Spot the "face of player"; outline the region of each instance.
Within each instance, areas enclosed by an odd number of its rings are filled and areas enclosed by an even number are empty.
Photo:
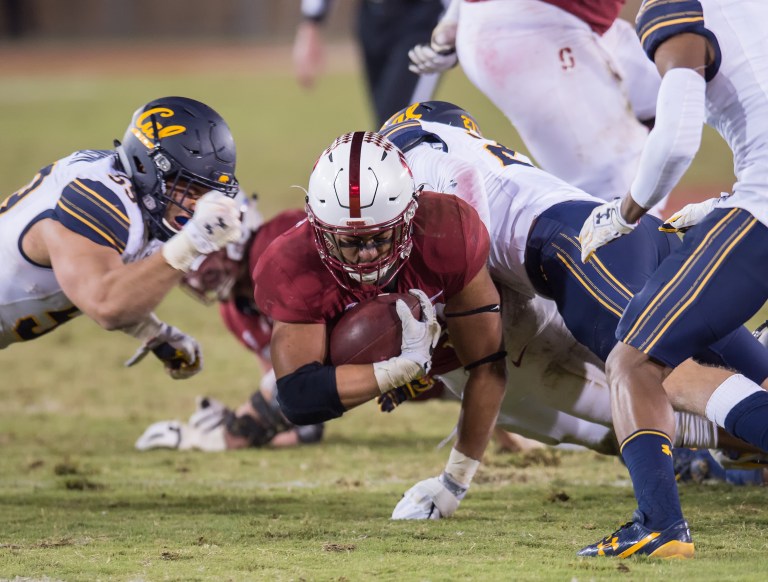
[[[394,228],[374,234],[365,236],[345,236],[341,235],[337,236],[337,243],[342,260],[348,264],[357,264],[374,263],[388,256],[392,248],[394,237]]]
[[[195,184],[191,184],[183,180],[178,180],[173,183],[168,183],[166,194],[173,201],[167,205],[166,212],[164,218],[165,222],[172,228],[178,231],[187,223],[192,216],[197,202],[207,191],[201,185]]]

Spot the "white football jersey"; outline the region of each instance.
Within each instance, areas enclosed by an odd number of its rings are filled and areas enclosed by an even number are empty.
[[[706,84],[706,122],[721,134],[734,153],[734,172],[737,179],[733,189],[733,196],[720,206],[745,208],[763,224],[768,226],[768,37],[765,26],[768,21],[768,3],[764,0],[700,0],[704,13],[704,24],[717,38],[722,58],[717,75]]]
[[[74,153],[41,170],[27,186],[9,196],[0,206],[0,349],[14,342],[30,340],[50,331],[81,313],[64,294],[51,268],[34,263],[22,252],[21,241],[24,234],[37,222],[44,219],[52,219],[98,244],[114,248],[126,264],[146,256],[158,248],[158,241],[150,240],[129,179],[118,166],[115,152],[111,150],[82,150]]]
[[[526,245],[529,232],[536,217],[555,204],[571,200],[603,201],[533,166],[528,158],[493,141],[482,138],[470,131],[441,123],[408,120],[383,132],[397,145],[399,136],[406,135],[409,126],[438,137],[442,143],[426,142],[407,150],[405,154],[417,184],[424,183],[436,191],[457,195],[474,206],[488,227],[491,240],[489,268],[494,279],[531,298],[535,292],[523,266]],[[482,183],[474,185],[470,177],[472,167],[479,173]],[[404,130],[399,135],[398,126]]]

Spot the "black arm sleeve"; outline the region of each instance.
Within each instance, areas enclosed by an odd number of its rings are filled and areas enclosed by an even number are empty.
[[[335,376],[335,368],[331,366],[324,366],[317,362],[313,362],[302,367],[292,373],[277,380],[277,401],[282,412],[289,421],[297,425],[305,425],[321,423],[331,419],[340,417],[346,410],[343,406],[338,394]]]

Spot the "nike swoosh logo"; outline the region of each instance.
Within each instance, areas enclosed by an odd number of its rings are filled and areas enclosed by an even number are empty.
[[[527,348],[527,344],[523,349],[519,356],[517,360],[513,360],[512,362],[513,366],[517,368],[521,367],[521,363],[524,355]]]

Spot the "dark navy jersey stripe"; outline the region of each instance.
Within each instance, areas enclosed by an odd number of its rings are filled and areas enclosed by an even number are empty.
[[[58,203],[54,210],[55,218],[64,226],[98,244],[111,247],[121,253],[125,250],[128,241],[130,221],[123,203],[115,193],[102,183],[91,180],[81,179],[69,183],[63,190]]]
[[[716,74],[719,69],[721,58],[721,51],[715,35],[705,27],[705,19],[702,6],[699,0],[646,0],[641,7],[636,20],[636,31],[645,52],[652,61],[659,46],[670,38],[685,33],[697,34],[706,38],[711,44],[715,54],[713,61],[706,67],[705,76],[707,81],[711,80]]]

